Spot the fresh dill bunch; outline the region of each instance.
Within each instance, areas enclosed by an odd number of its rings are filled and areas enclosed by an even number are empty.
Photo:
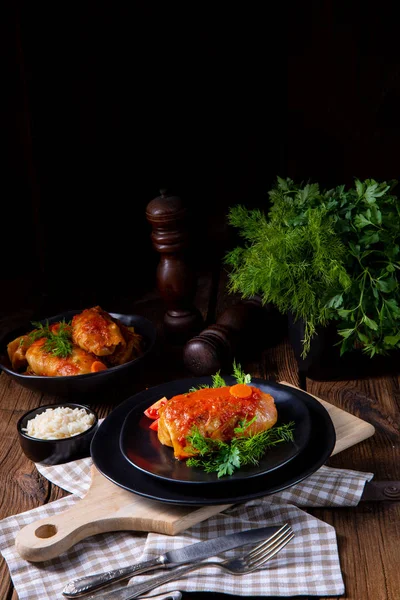
[[[58,323],[58,327],[52,330],[47,320],[45,324],[37,322],[31,322],[35,329],[27,335],[30,344],[37,340],[42,338],[46,338],[44,345],[45,351],[51,353],[56,356],[62,358],[68,357],[72,351],[72,335],[70,323],[68,323],[63,320]]]
[[[234,431],[238,435],[229,442],[208,438],[202,435],[198,429],[194,428],[187,440],[194,449],[198,451],[199,456],[190,458],[186,461],[187,466],[199,468],[207,472],[216,472],[218,476],[232,475],[234,471],[242,466],[250,464],[257,465],[268,449],[281,443],[293,441],[294,422],[273,427],[268,430],[249,436],[245,435],[246,430],[254,421],[254,419],[242,422]]]
[[[292,181],[278,178],[277,185],[269,192],[271,207],[268,215],[259,210],[249,210],[242,206],[231,207],[228,216],[229,224],[237,228],[245,241],[243,246],[236,247],[226,254],[225,263],[230,266],[228,289],[231,293],[240,293],[244,299],[259,293],[263,303],[272,303],[283,314],[292,313],[295,320],[303,319],[305,326],[305,336],[303,342],[303,356],[307,356],[312,338],[318,327],[326,325],[331,316],[331,307],[327,306],[328,299],[345,291],[352,284],[344,265],[346,249],[335,229],[335,219],[329,212],[325,196],[320,193],[318,185],[295,185]]]

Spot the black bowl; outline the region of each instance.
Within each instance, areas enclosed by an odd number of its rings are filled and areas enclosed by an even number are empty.
[[[7,344],[19,336],[25,334],[33,329],[32,325],[8,333],[0,343],[0,369],[5,372],[23,386],[44,393],[58,396],[74,398],[84,395],[93,394],[101,395],[117,386],[125,384],[133,377],[134,373],[141,361],[147,357],[154,345],[156,338],[156,330],[151,321],[139,315],[130,315],[114,313],[108,313],[113,317],[118,319],[125,325],[129,327],[133,326],[138,334],[142,335],[144,339],[144,350],[141,356],[125,364],[109,368],[100,372],[81,375],[52,377],[32,375],[24,375],[16,372],[12,369],[7,353]],[[47,319],[41,321],[45,325],[47,321],[50,324],[65,319],[68,323],[74,315],[79,314],[82,310],[74,310],[65,312]]]
[[[26,456],[35,463],[40,463],[46,465],[55,465],[90,456],[90,445],[93,437],[98,427],[98,417],[95,411],[84,405],[66,402],[38,407],[27,412],[20,418],[17,424],[18,435],[21,447]],[[43,413],[47,409],[54,409],[58,407],[65,407],[83,409],[88,413],[94,414],[95,420],[93,425],[85,431],[79,434],[65,438],[51,440],[35,438],[28,435],[24,430],[27,426],[27,422],[32,419],[37,415]]]

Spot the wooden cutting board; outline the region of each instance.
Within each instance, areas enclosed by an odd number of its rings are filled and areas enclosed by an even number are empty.
[[[31,523],[18,532],[15,542],[17,550],[22,558],[34,562],[50,560],[62,554],[83,539],[96,534],[113,531],[129,530],[160,533],[172,536],[226,509],[231,505],[206,506],[198,508],[173,505],[145,498],[123,489],[108,480],[93,465],[92,470],[92,482],[87,494],[70,509],[58,515]],[[372,425],[345,411],[314,396],[328,410],[336,430],[336,443],[332,455],[360,442],[373,435],[375,430]]]

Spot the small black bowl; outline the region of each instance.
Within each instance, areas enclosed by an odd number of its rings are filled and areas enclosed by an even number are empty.
[[[99,397],[105,393],[131,380],[137,368],[152,350],[156,339],[156,330],[151,321],[139,315],[132,315],[113,313],[108,313],[113,317],[119,319],[125,326],[134,327],[135,331],[144,337],[144,351],[139,357],[127,363],[94,373],[72,376],[64,376],[52,377],[32,375],[25,375],[12,370],[7,351],[7,344],[19,336],[27,333],[33,329],[32,325],[8,333],[0,343],[0,368],[24,387],[44,393],[73,399],[95,393]],[[43,324],[50,324],[63,320],[70,322],[74,315],[79,314],[82,310],[73,310],[39,321]]]
[[[87,406],[79,404],[66,402],[66,403],[53,404],[39,407],[31,410],[24,414],[19,420],[17,424],[17,431],[21,447],[26,456],[34,462],[46,465],[55,465],[90,456],[90,445],[93,437],[98,427],[98,417],[95,411]],[[28,421],[37,415],[43,413],[47,409],[54,409],[58,407],[62,407],[83,409],[88,413],[94,415],[95,419],[91,427],[82,433],[66,438],[47,440],[49,439],[41,439],[29,436],[24,430],[27,426]]]

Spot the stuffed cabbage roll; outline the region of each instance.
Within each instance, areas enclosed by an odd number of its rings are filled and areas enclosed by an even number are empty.
[[[114,321],[109,314],[104,311],[98,306],[92,308],[83,310],[80,314],[74,316],[72,320],[72,338],[74,343],[84,350],[98,356],[107,356],[113,354],[117,348],[126,346],[126,342],[118,325]]]
[[[73,344],[71,354],[64,358],[56,355],[52,352],[45,349],[47,338],[40,338],[34,342],[26,351],[26,357],[29,367],[29,373],[42,376],[72,376],[96,372],[106,369],[106,365],[93,355]]]
[[[143,336],[135,332],[134,328],[125,326],[123,323],[117,320],[118,325],[126,343],[126,346],[118,345],[114,353],[104,358],[108,366],[112,367],[124,364],[140,356],[143,352]]]
[[[245,435],[250,436],[271,428],[277,422],[277,413],[274,398],[253,386],[242,384],[238,386],[215,388],[206,388],[173,397],[165,404],[159,408],[158,433],[158,439],[163,444],[173,447],[175,459],[184,459],[197,454],[187,439],[195,427],[204,437],[228,441],[237,435],[234,430],[244,422],[254,421],[245,429]],[[240,391],[240,395],[235,395],[235,389]]]
[[[12,367],[15,371],[19,371],[27,366],[26,353],[32,342],[28,335],[23,335],[18,337],[8,344],[7,349],[8,356]]]

